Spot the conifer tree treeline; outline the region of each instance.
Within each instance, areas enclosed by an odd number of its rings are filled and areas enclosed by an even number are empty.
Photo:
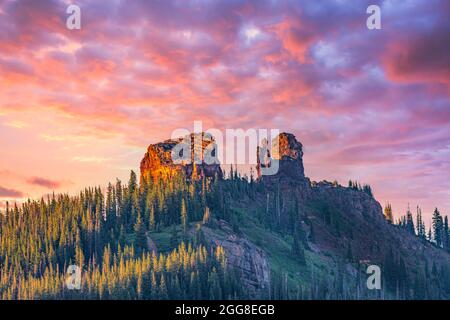
[[[370,196],[373,197],[373,194],[371,186],[367,184],[361,185],[358,181],[354,181],[350,180],[348,184],[348,187],[351,189],[364,192]]]
[[[121,181],[108,185],[105,196],[100,188],[87,188],[75,197],[64,195],[54,195],[38,201],[28,201],[20,206],[6,207],[6,211],[0,214],[0,299],[60,299],[64,298],[161,299],[225,299],[245,297],[237,273],[226,268],[224,250],[219,246],[214,248],[200,240],[195,242],[187,236],[173,251],[157,255],[149,250],[147,235],[149,231],[174,225],[181,225],[186,233],[190,223],[202,221],[209,212],[209,206],[219,209],[220,196],[213,190],[219,188],[217,179],[202,179],[198,181],[187,181],[181,174],[169,180],[142,181],[138,184],[136,174],[132,172],[127,185],[122,185]],[[68,266],[73,264],[80,266],[83,271],[83,290],[79,293],[65,289],[65,273]]]
[[[227,299],[250,298],[242,286],[241,275],[227,264],[224,248],[206,242],[202,227],[217,228],[218,220],[226,220],[237,234],[241,233],[243,214],[236,206],[257,200],[246,214],[262,228],[282,236],[291,246],[292,258],[305,270],[311,268],[309,258],[312,253],[310,244],[316,242],[315,229],[320,223],[338,238],[353,239],[351,227],[345,221],[343,214],[324,203],[317,207],[317,215],[311,218],[295,193],[284,193],[280,184],[265,185],[245,176],[241,176],[232,167],[228,179],[206,178],[190,181],[180,174],[167,179],[140,180],[133,171],[126,185],[118,180],[103,191],[100,187],[85,189],[76,196],[54,195],[35,201],[30,200],[20,205],[7,206],[5,212],[0,213],[0,299]],[[356,287],[346,284],[339,272],[331,279],[316,276],[311,269],[311,284],[293,283],[282,270],[271,274],[271,286],[263,298],[357,298],[363,296],[361,280]],[[440,266],[432,266],[416,273],[416,279],[402,278],[407,267],[399,254],[386,255],[384,265],[392,270],[392,279],[388,279],[391,291],[399,291],[399,297],[411,297],[410,291],[418,298],[434,296],[427,283],[436,278],[436,286],[450,288],[450,284],[440,283],[437,279],[449,273]],[[444,248],[449,248],[448,220],[436,210],[433,219],[432,241]],[[83,269],[81,291],[67,290],[65,284],[67,267],[74,263]],[[425,239],[425,228],[419,208],[415,227],[410,213],[403,219],[405,228]],[[151,237],[154,233],[170,233],[170,249],[157,253],[153,251]],[[348,263],[354,263],[357,253],[348,241]],[[367,192],[356,183],[352,183],[360,192]]]
[[[440,212],[436,207],[433,213],[431,225],[427,234],[421,208],[417,205],[416,214],[416,222],[414,225],[413,216],[411,211],[408,207],[406,215],[400,217],[397,223],[398,226],[406,230],[413,235],[415,235],[424,241],[428,241],[438,247],[450,252],[450,233],[448,221],[448,216],[442,216]],[[389,205],[385,207],[385,214],[387,220],[388,218],[386,211],[392,215],[392,209]]]

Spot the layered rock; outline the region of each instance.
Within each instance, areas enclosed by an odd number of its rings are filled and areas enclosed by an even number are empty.
[[[204,177],[215,177],[222,178],[223,174],[219,163],[207,164],[203,158],[207,152],[214,156],[215,152],[215,139],[202,133],[196,135],[192,134],[186,137],[177,139],[172,139],[159,143],[150,145],[140,165],[141,179],[156,179],[160,178],[167,179],[172,177],[179,173],[184,173],[188,179],[198,179]],[[183,155],[184,149],[180,151],[176,148],[179,144],[188,142],[190,141],[189,155]],[[190,161],[174,161],[173,152],[178,152],[177,156],[179,156],[183,159],[187,159]]]
[[[281,133],[271,142],[271,150],[262,150],[258,147],[257,156],[258,161],[257,168],[258,177],[261,178],[264,176],[264,178],[269,180],[283,178],[302,180],[305,178],[304,168],[302,159],[303,155],[303,146],[292,133]],[[263,169],[274,165],[274,162],[267,159],[268,157],[278,162],[278,169],[275,175],[264,175]]]

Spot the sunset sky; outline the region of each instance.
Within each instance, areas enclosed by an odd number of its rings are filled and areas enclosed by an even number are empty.
[[[314,180],[337,180],[343,184],[352,179],[370,184],[381,205],[391,201],[396,214],[404,213],[408,204],[422,207],[428,224],[432,209],[437,206],[443,214],[450,214],[450,22],[450,0],[326,1],[218,1],[204,0],[152,1],[146,0],[118,1],[0,0],[0,203],[40,197],[53,191],[75,193],[84,186],[105,185],[117,177],[126,180],[131,169],[137,170],[148,144],[168,139],[175,128],[192,128],[194,120],[202,120],[205,128],[274,128],[293,133],[304,144],[306,174]],[[67,30],[66,25],[66,7],[71,3],[81,6],[82,30]],[[366,26],[368,4],[380,4],[382,17],[382,30],[368,30]]]

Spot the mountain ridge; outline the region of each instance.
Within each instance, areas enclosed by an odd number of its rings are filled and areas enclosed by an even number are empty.
[[[132,171],[127,185],[118,180],[103,190],[99,187],[87,188],[75,196],[53,194],[46,200],[29,200],[20,206],[8,207],[0,217],[0,298],[8,299],[450,299],[450,255],[448,251],[448,231],[442,248],[416,236],[408,216],[406,225],[394,225],[384,218],[381,206],[373,197],[370,187],[354,182],[345,187],[336,182],[315,182],[304,176],[302,144],[292,134],[282,133],[270,154],[278,163],[278,173],[269,176],[261,173],[274,164],[263,157],[257,159],[260,166],[258,177],[243,177],[234,169],[226,176],[219,174],[218,164],[208,168],[201,162],[197,165],[171,163],[171,150],[179,140],[169,140],[149,147],[141,164],[141,179]],[[372,291],[366,286],[367,267],[371,265],[379,266],[381,273],[381,289]],[[67,290],[67,265],[77,266],[81,272],[80,290]],[[201,144],[201,151],[211,151],[207,144]]]
[[[446,253],[405,233],[396,226],[389,224],[385,219],[381,205],[373,197],[370,187],[358,189],[342,186],[335,182],[312,182],[304,175],[303,158],[303,146],[292,133],[281,133],[272,148],[272,152],[275,159],[279,160],[279,168],[276,174],[267,176],[261,175],[261,168],[266,164],[261,164],[260,153],[258,148],[257,179],[255,183],[261,185],[266,194],[266,199],[261,194],[255,202],[263,205],[242,205],[239,200],[233,202],[233,206],[248,214],[253,213],[257,215],[257,210],[267,210],[274,202],[275,220],[280,226],[287,226],[292,224],[287,207],[292,205],[292,202],[279,194],[285,194],[294,199],[301,230],[302,245],[317,256],[332,255],[330,265],[339,269],[337,260],[347,258],[353,263],[367,265],[371,264],[386,265],[386,255],[391,254],[389,250],[396,251],[395,261],[392,265],[413,268],[419,266],[427,269],[423,259],[418,258],[418,262],[408,257],[407,251],[418,251],[423,255],[432,257],[430,261],[434,259],[441,260],[448,264],[450,260],[450,256]],[[267,284],[263,282],[252,287],[252,292],[258,292],[255,287],[266,288]],[[351,274],[365,274],[351,266]],[[265,247],[256,246],[256,251],[260,248],[264,252]],[[227,251],[239,250],[230,246]],[[241,236],[249,238],[245,233],[240,231]],[[400,285],[407,287],[406,280]],[[416,272],[409,272],[413,278]],[[397,237],[396,234],[403,234],[403,237]],[[229,232],[228,237],[232,237],[233,233]],[[210,237],[214,243],[214,238],[210,233]],[[352,258],[347,257],[351,251]],[[371,224],[367,224],[367,220],[371,220]],[[280,149],[274,151],[274,146]],[[253,238],[250,243],[257,241]],[[267,272],[263,266],[263,273]],[[315,232],[314,238],[310,235]],[[395,245],[400,246],[394,250]],[[408,272],[403,270],[399,272]]]

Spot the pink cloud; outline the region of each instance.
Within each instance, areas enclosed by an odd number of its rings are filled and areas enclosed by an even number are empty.
[[[447,27],[444,26],[431,32],[422,34],[414,37],[392,43],[389,48],[384,60],[389,78],[395,81],[405,82],[426,83],[440,83],[450,85],[450,60],[447,55],[450,50],[450,45],[448,40],[450,36],[450,29],[447,23]],[[447,94],[450,93],[447,88]]]
[[[12,189],[6,188],[0,186],[0,197],[3,198],[19,198],[23,197],[24,194],[20,191]]]
[[[50,189],[57,189],[61,187],[62,183],[57,181],[50,180],[45,178],[38,177],[34,177],[27,180],[28,183],[34,185],[47,188]]]

